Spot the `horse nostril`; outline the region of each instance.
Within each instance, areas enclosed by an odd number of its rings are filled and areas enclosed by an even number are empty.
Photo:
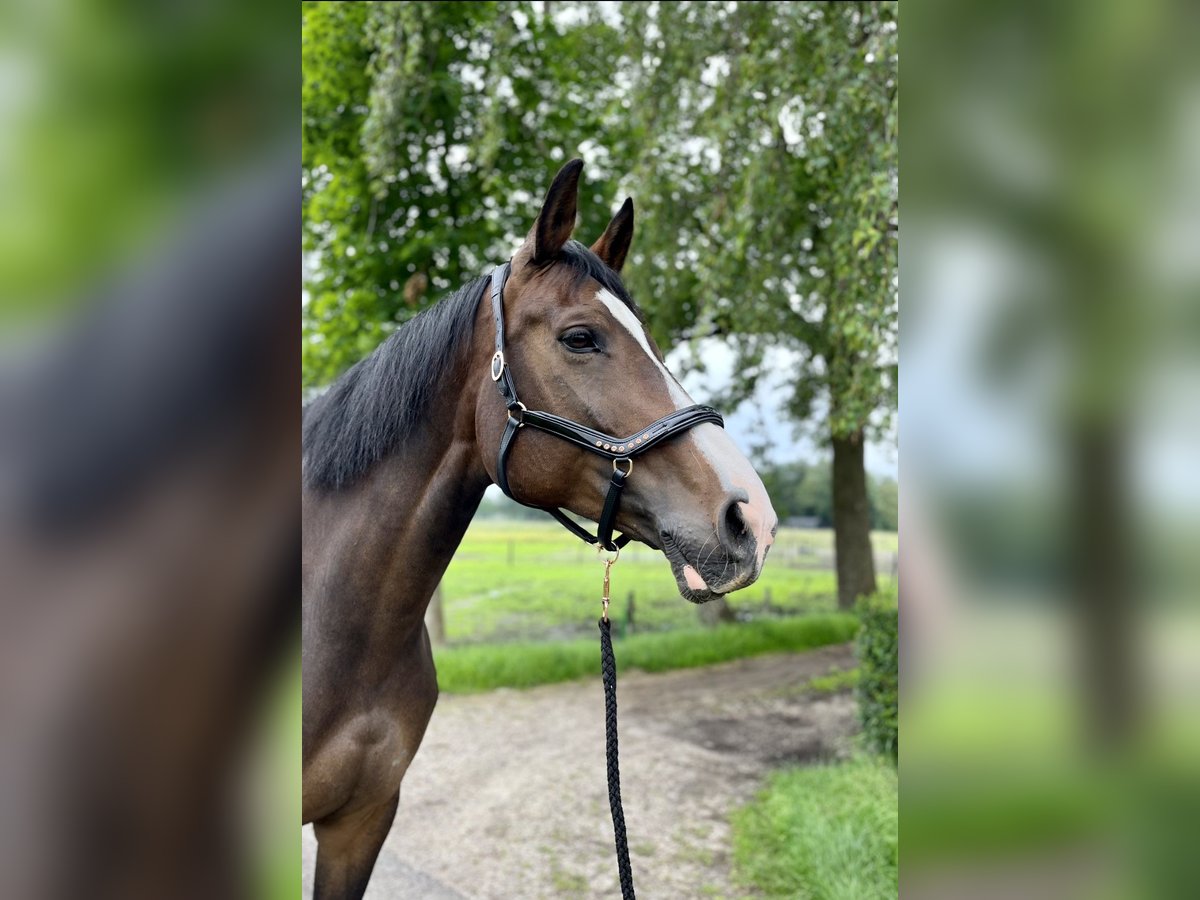
[[[727,505],[725,513],[725,527],[730,537],[735,539],[745,531],[746,526],[740,510],[740,504],[734,503]]]
[[[743,490],[726,498],[718,523],[719,535],[723,545],[730,550],[740,549],[753,541],[753,535],[743,516],[742,505],[749,499]]]

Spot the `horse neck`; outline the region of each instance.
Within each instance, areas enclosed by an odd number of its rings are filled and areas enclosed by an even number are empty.
[[[331,495],[305,498],[305,590],[316,587],[316,604],[383,647],[393,647],[418,633],[427,605],[479,505],[490,479],[482,464],[474,435],[474,412],[478,391],[465,360],[460,376],[448,381],[442,396],[430,408],[437,410],[421,431],[410,436],[399,451],[374,466],[358,485]]]
[[[420,604],[421,614],[464,535],[490,480],[480,464],[474,443],[440,433],[433,422],[425,435],[408,442],[405,449],[381,466],[373,481],[372,526],[380,537],[376,542],[383,596],[412,598]]]

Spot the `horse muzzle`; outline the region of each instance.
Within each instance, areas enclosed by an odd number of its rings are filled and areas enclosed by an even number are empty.
[[[720,510],[715,527],[709,528],[706,535],[689,533],[687,529],[662,530],[660,534],[663,552],[670,563],[681,595],[693,603],[703,603],[748,586],[757,579],[774,538],[777,522],[772,511],[768,517],[758,517],[738,493],[727,499]]]

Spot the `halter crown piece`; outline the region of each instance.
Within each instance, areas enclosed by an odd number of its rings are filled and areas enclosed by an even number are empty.
[[[503,289],[511,270],[511,263],[505,263],[494,268],[491,277],[491,302],[495,328],[495,351],[490,364],[490,376],[497,386],[508,411],[508,418],[498,451],[497,484],[507,496],[526,506],[543,509],[579,538],[609,551],[615,551],[629,542],[630,535],[612,536],[620,496],[632,471],[634,458],[665,441],[702,423],[711,423],[723,427],[723,418],[714,408],[704,405],[693,405],[675,411],[657,420],[629,437],[618,438],[552,413],[530,410],[520,401],[505,355]],[[507,459],[519,430],[524,427],[536,428],[612,461],[613,471],[596,535],[591,535],[561,510],[525,503],[512,494],[506,472]]]

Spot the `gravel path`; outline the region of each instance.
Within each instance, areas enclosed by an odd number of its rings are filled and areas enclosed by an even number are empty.
[[[619,898],[605,780],[602,690],[598,676],[592,681],[470,696],[442,696],[402,789],[399,813],[377,865],[366,897],[438,900],[509,898]],[[652,898],[742,897],[731,881],[729,814],[751,797],[773,767],[846,755],[856,724],[854,700],[848,691],[818,698],[802,688],[809,678],[855,665],[850,643],[799,654],[778,655],[662,674],[621,673],[618,685],[623,798],[638,896]],[[304,897],[310,897],[315,846],[310,827],[304,829]]]

